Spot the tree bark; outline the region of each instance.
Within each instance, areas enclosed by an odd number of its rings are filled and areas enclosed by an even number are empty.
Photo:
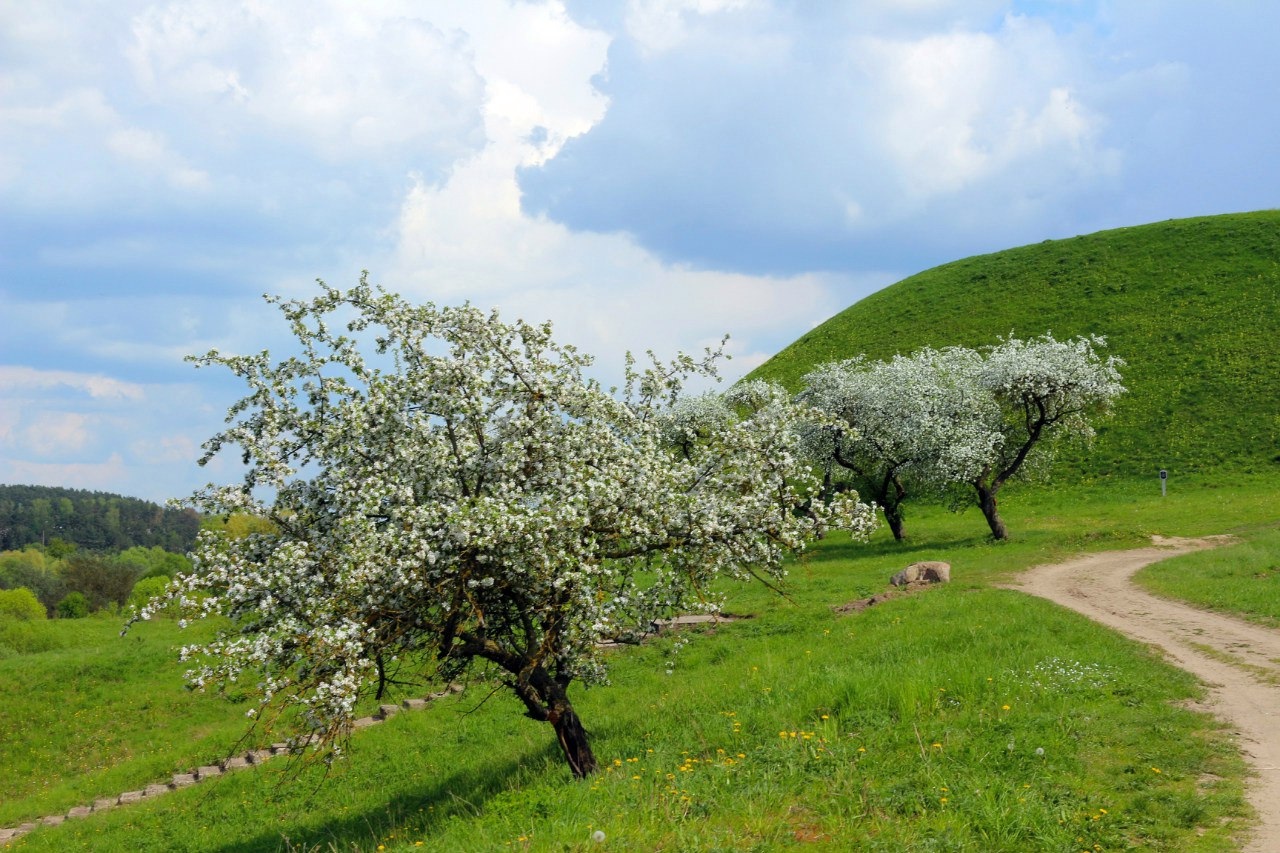
[[[989,525],[994,539],[1003,540],[1007,538],[1007,530],[1003,521],[998,512],[997,495],[998,487],[988,487],[979,482],[975,482],[974,485],[978,495],[980,508]]]
[[[905,537],[905,522],[902,503],[906,495],[906,490],[899,478],[892,472],[886,476],[881,488],[882,509],[889,527],[896,541],[902,541]]]
[[[886,503],[883,507],[883,510],[886,521],[896,541],[902,541],[905,537],[905,523],[900,506],[896,505],[890,505]]]
[[[552,725],[562,751],[574,777],[580,779],[585,778],[598,769],[598,764],[590,746],[588,736],[571,704],[566,698],[561,702],[557,702],[548,713],[548,720]]]
[[[504,648],[492,640],[468,631],[461,631],[458,636],[464,643],[450,649],[441,656],[458,657],[477,656],[496,663],[513,676],[508,683],[527,709],[527,716],[534,720],[551,723],[562,752],[574,776],[580,780],[598,770],[598,763],[590,747],[588,735],[568,697],[569,678],[562,675],[553,676],[543,665],[530,659],[527,653],[520,653]]]

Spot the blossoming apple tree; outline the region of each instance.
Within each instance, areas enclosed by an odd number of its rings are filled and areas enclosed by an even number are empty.
[[[996,540],[1007,538],[1007,529],[998,511],[997,496],[1002,486],[1029,464],[1046,465],[1062,441],[1089,441],[1096,435],[1091,421],[1111,414],[1115,400],[1125,391],[1119,370],[1125,362],[1116,356],[1101,356],[1107,342],[1100,336],[1082,336],[1060,342],[1048,333],[1026,341],[1010,337],[987,351],[973,379],[989,400],[981,426],[993,436],[992,452],[968,482],[976,492],[977,502]]]
[[[981,351],[958,347],[923,351],[878,362],[860,358],[822,365],[807,375],[799,398],[828,414],[828,421],[805,428],[807,450],[838,487],[842,477],[880,505],[896,538],[903,538],[902,503],[912,489],[938,492],[958,485],[975,498],[996,540],[1009,535],[998,509],[998,493],[1016,475],[1046,470],[1058,445],[1067,440],[1089,440],[1094,435],[1092,421],[1109,414],[1116,398],[1124,392],[1120,375],[1121,359],[1099,354],[1106,341],[1097,336],[1060,341],[1047,334],[1026,341],[1011,337]]]
[[[812,425],[804,432],[809,453],[824,469],[829,489],[850,484],[881,508],[891,531],[897,540],[905,538],[904,502],[912,488],[939,492],[948,482],[965,481],[977,475],[999,437],[988,429],[976,428],[986,400],[970,379],[981,360],[978,353],[960,347],[941,350],[925,349],[908,356],[898,355],[889,360],[872,362],[864,357],[821,365],[804,377],[805,387],[799,398],[830,415],[829,421]]]
[[[629,358],[625,388],[612,393],[584,374],[591,358],[552,340],[550,326],[508,322],[472,307],[415,306],[362,280],[347,292],[328,287],[310,301],[276,300],[300,345],[292,356],[206,354],[196,363],[230,368],[250,389],[228,414],[228,426],[205,444],[204,463],[225,447],[238,445],[247,467],[243,482],[199,490],[191,503],[206,514],[248,513],[271,520],[271,528],[240,538],[203,532],[194,550],[194,570],[178,578],[156,608],[176,601],[188,617],[222,613],[235,625],[211,642],[182,650],[200,663],[187,674],[194,687],[223,686],[249,675],[260,682],[259,717],[291,708],[303,725],[302,739],[334,755],[350,730],[356,702],[379,687],[385,662],[496,680],[514,692],[532,719],[550,723],[572,773],[581,778],[597,768],[588,737],[568,695],[572,682],[601,683],[607,674],[600,641],[639,630],[681,609],[717,610],[716,577],[782,576],[784,554],[837,526],[865,536],[875,524],[870,509],[851,494],[812,500],[818,482],[798,452],[797,424],[816,415],[774,387],[752,384],[733,399],[684,396],[682,386],[696,372],[714,373],[715,352],[638,371]]]

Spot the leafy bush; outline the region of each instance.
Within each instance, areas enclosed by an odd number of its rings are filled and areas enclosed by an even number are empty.
[[[57,603],[56,613],[59,618],[84,618],[90,614],[90,604],[85,595],[74,590]]]
[[[23,587],[10,590],[0,590],[0,619],[14,619],[27,621],[46,619],[46,610],[37,597],[31,590]]]
[[[125,604],[139,574],[135,566],[116,562],[100,556],[87,554],[76,554],[67,560],[63,573],[63,578],[68,589],[82,593],[88,601],[91,611],[101,610],[113,603],[119,607]]]
[[[152,598],[164,592],[170,582],[170,578],[164,575],[145,577],[136,583],[129,597],[128,603],[133,607],[141,609]],[[165,610],[156,612],[169,612]]]
[[[130,567],[138,578],[149,578],[162,576],[171,577],[179,573],[186,572],[191,569],[190,561],[183,555],[168,551],[158,546],[148,548],[136,546],[122,552],[113,559],[117,565]]]
[[[60,574],[62,563],[37,549],[29,548],[21,551],[10,551],[0,552],[0,589],[12,589],[24,587],[32,591],[44,606],[47,612],[51,611],[68,590]]]

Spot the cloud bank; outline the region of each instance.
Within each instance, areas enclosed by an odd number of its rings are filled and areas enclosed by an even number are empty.
[[[239,389],[215,372],[194,372],[181,357],[213,348],[241,352],[286,346],[285,328],[259,294],[309,295],[317,277],[342,286],[369,268],[373,279],[412,298],[498,306],[508,315],[556,322],[560,337],[598,355],[601,378],[615,380],[624,350],[696,350],[732,333],[730,379],[864,294],[938,262],[1033,241],[1166,218],[1275,206],[1280,182],[1272,153],[1278,123],[1270,104],[1280,73],[1270,36],[1280,28],[1280,8],[1251,3],[1214,6],[1021,0],[876,0],[855,4],[801,4],[753,0],[479,0],[255,3],[248,0],[55,0],[0,7],[0,480],[105,488],[156,499],[181,494],[230,470],[198,471],[193,460]]]

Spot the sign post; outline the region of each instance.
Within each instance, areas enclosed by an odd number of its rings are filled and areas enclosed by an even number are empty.
[[[1166,491],[1168,472],[1166,469],[1160,469],[1159,474],[1162,497],[1166,496]]]

